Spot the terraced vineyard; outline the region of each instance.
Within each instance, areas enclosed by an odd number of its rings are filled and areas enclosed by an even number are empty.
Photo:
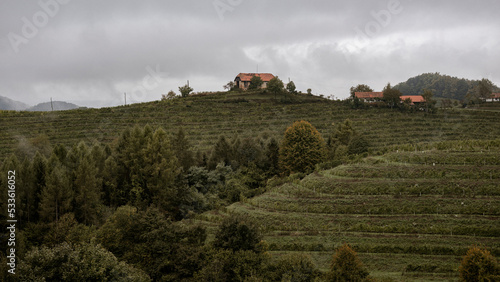
[[[470,246],[476,244],[487,247],[495,256],[500,256],[500,140],[490,142],[444,142],[433,145],[422,145],[423,151],[405,151],[400,148],[381,156],[369,157],[358,163],[340,166],[333,169],[311,174],[303,179],[273,186],[263,195],[234,204],[226,209],[228,213],[246,214],[252,217],[263,226],[270,252],[275,257],[292,252],[308,252],[319,267],[326,271],[335,248],[346,242],[354,246],[373,277],[398,281],[457,279],[460,260]],[[218,221],[222,214],[211,212],[199,217],[209,225]]]
[[[0,111],[0,153],[5,154],[13,151],[20,140],[33,138],[41,134],[47,135],[52,144],[62,144],[71,146],[83,140],[89,141],[96,140],[106,143],[112,142],[124,128],[135,125],[163,126],[167,131],[174,132],[181,126],[194,147],[201,150],[208,150],[222,133],[230,138],[238,134],[241,138],[258,136],[280,138],[287,127],[297,120],[307,120],[317,128],[325,137],[333,128],[332,123],[338,123],[348,119],[352,120],[356,129],[367,137],[373,151],[383,150],[386,146],[410,143],[473,139],[492,140],[500,137],[500,128],[498,124],[499,113],[491,111],[444,110],[434,115],[426,115],[422,113],[402,113],[385,109],[352,110],[342,102],[336,102],[312,96],[296,96],[274,100],[272,94],[232,93],[221,92],[217,94],[191,97],[162,102],[159,101],[112,108],[86,109],[56,112],[16,112]]]

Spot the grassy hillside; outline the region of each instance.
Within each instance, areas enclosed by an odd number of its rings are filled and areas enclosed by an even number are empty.
[[[193,145],[198,149],[207,150],[213,145],[219,135],[249,137],[261,136],[265,138],[272,136],[280,139],[286,127],[298,120],[308,120],[326,137],[335,124],[348,118],[352,120],[356,129],[367,136],[373,150],[381,150],[387,146],[396,144],[471,139],[494,139],[500,137],[500,129],[497,125],[499,112],[452,110],[443,110],[433,116],[422,113],[402,113],[385,109],[352,110],[342,103],[311,96],[291,96],[275,100],[273,94],[243,93],[221,93],[212,95],[193,97],[110,108],[94,109],[84,109],[56,112],[20,112],[0,111],[0,153],[5,154],[13,151],[20,140],[33,138],[41,134],[46,135],[53,145],[59,143],[70,146],[82,140],[90,141],[95,140],[106,143],[112,142],[123,129],[135,124],[144,125],[163,126],[168,132],[174,132],[181,126]]]
[[[402,147],[378,157],[369,157],[359,162],[312,174],[301,180],[289,181],[282,185],[274,185],[263,195],[234,204],[226,209],[227,213],[246,214],[262,224],[271,253],[275,257],[294,252],[305,252],[310,254],[320,268],[326,271],[335,248],[347,242],[355,248],[373,276],[377,278],[386,278],[398,281],[457,279],[460,259],[471,245],[479,244],[488,248],[496,256],[500,255],[500,192],[498,185],[500,178],[500,140],[493,142],[445,142],[434,145],[424,145],[417,151]],[[217,212],[209,212],[199,217],[210,226],[224,216]]]

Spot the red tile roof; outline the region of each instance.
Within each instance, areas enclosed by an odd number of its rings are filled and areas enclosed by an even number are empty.
[[[500,99],[500,93],[492,93],[492,99]]]
[[[241,81],[250,81],[253,76],[258,76],[265,82],[269,82],[275,76],[270,73],[241,73],[237,75],[235,79],[236,81],[236,78],[240,78]]]
[[[383,92],[355,92],[355,96],[358,98],[362,99],[377,98],[383,98]]]
[[[422,96],[418,95],[404,95],[406,96],[401,96],[401,100],[403,101],[409,98],[410,99],[412,103],[420,103],[425,102],[425,100]]]

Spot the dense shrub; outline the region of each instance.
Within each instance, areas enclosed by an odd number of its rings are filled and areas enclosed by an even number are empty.
[[[461,280],[470,282],[479,281],[500,281],[500,267],[496,259],[491,254],[488,250],[475,246],[473,246],[468,250],[466,255],[463,258],[459,270]]]
[[[325,159],[326,153],[326,146],[325,142],[316,128],[306,121],[297,121],[285,131],[284,137],[280,149],[280,166],[286,173],[307,172],[313,171],[316,165]]]

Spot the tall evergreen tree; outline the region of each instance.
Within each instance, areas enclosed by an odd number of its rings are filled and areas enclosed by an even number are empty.
[[[33,198],[33,206],[32,221],[38,221],[39,219],[40,204],[42,192],[46,186],[46,179],[47,161],[44,156],[37,152],[34,157],[30,170],[31,170],[33,174],[32,183],[30,183],[30,189],[29,189],[32,194]]]
[[[191,150],[189,142],[186,137],[184,131],[180,127],[177,133],[172,139],[172,146],[176,156],[179,162],[179,165],[183,168],[185,172],[194,164],[193,153]]]
[[[81,222],[87,225],[97,223],[98,215],[101,208],[101,199],[100,195],[102,182],[102,179],[98,177],[98,168],[89,154],[81,160],[76,172],[76,178],[74,182],[75,216]]]
[[[67,174],[67,171],[61,166],[56,166],[47,177],[47,182],[41,193],[40,212],[40,217],[45,220],[50,222],[55,220],[56,222],[64,213],[71,211],[71,203],[73,199],[73,194]]]

